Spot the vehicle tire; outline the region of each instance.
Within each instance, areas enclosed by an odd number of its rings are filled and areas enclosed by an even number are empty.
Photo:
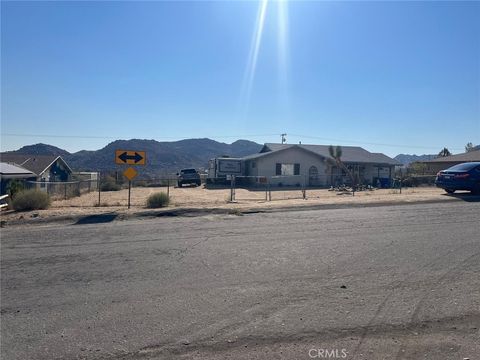
[[[201,181],[197,181],[196,184],[197,186],[201,186]]]
[[[472,194],[476,195],[480,195],[480,183],[476,185],[475,185],[473,189],[471,191]]]
[[[445,191],[449,194],[453,194],[455,191],[456,190],[450,189],[445,189]]]
[[[183,184],[181,183],[183,182],[178,182],[177,185],[178,188],[181,188]]]

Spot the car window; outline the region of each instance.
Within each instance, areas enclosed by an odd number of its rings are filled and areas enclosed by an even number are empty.
[[[476,165],[477,164],[467,163],[463,163],[451,167],[446,170],[453,171],[468,171],[475,167]]]

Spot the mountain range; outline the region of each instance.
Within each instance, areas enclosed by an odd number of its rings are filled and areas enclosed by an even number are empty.
[[[146,151],[147,166],[141,168],[141,175],[148,176],[176,172],[180,169],[192,167],[201,169],[207,167],[209,159],[220,156],[241,157],[259,152],[263,145],[247,140],[238,140],[230,144],[219,142],[206,138],[199,139],[188,139],[171,142],[160,142],[153,140],[137,139],[113,141],[103,148],[95,151],[84,150],[73,153],[51,145],[43,144],[28,145],[10,153],[36,155],[59,155],[76,171],[96,171],[107,172],[124,170],[125,166],[115,165],[114,160],[115,150]]]
[[[396,156],[395,155],[394,159],[400,162],[404,165],[406,166],[410,164],[411,163],[419,161],[426,161],[434,159],[439,156],[438,155],[428,154],[418,155],[404,154],[400,154]]]
[[[145,151],[147,155],[147,166],[141,171],[145,176],[175,172],[182,168],[192,167],[201,169],[207,167],[209,159],[220,156],[241,157],[259,152],[263,145],[247,140],[238,140],[230,144],[219,142],[206,138],[199,139],[188,139],[170,142],[160,142],[153,140],[137,139],[113,141],[103,148],[95,151],[84,150],[73,153],[51,145],[41,143],[22,147],[9,153],[40,155],[58,155],[65,159],[70,166],[77,171],[121,171],[125,168],[114,163],[114,156],[115,150],[128,150]],[[430,160],[438,156],[429,154],[420,155],[400,154],[393,158],[405,165],[418,161]]]

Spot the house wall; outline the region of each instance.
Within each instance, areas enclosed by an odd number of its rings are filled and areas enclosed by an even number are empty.
[[[309,170],[311,166],[317,167],[318,171],[319,186],[323,186],[328,185],[328,181],[330,177],[328,172],[326,172],[327,167],[324,161],[319,156],[297,148],[292,148],[280,151],[267,156],[249,160],[246,161],[246,172],[248,176],[257,176],[276,177],[276,163],[291,164],[300,164],[300,176],[293,176],[274,178],[269,182],[273,185],[280,183],[289,186],[294,186],[299,184],[303,184],[306,179],[308,186],[309,176]]]
[[[264,176],[270,178],[270,183],[273,185],[280,183],[287,186],[293,186],[306,183],[309,186],[327,186],[345,184],[350,184],[351,180],[342,170],[335,167],[331,168],[320,156],[311,153],[297,148],[290,148],[267,156],[254,159],[246,160],[245,165],[245,174],[248,176]],[[389,178],[394,175],[394,166],[380,165],[365,163],[358,164],[348,163],[345,166],[352,166],[354,174],[359,174],[361,183],[377,185],[377,178],[381,178],[382,185],[390,184]],[[276,177],[276,163],[289,164],[300,164],[300,176]],[[315,181],[309,175],[309,170],[311,166],[315,166],[318,171],[318,176]]]

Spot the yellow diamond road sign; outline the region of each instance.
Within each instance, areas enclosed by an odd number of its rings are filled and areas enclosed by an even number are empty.
[[[120,150],[116,150],[115,153],[115,162],[116,164],[139,165],[145,165],[146,163],[146,152],[144,151],[138,151]]]
[[[123,175],[130,181],[138,175],[137,171],[133,168],[130,167],[124,171]]]

